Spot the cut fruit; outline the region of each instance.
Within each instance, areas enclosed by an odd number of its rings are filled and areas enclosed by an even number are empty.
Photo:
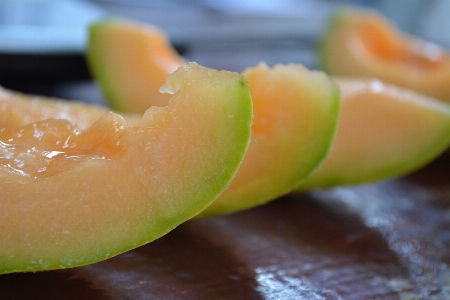
[[[326,75],[321,72],[310,71],[299,65],[277,65],[270,69],[264,63],[246,70],[242,73],[248,80],[253,102],[254,116],[254,122],[252,128],[252,141],[242,164],[236,176],[227,190],[223,193],[206,209],[196,217],[202,217],[229,213],[257,206],[277,198],[290,192],[302,182],[322,161],[328,153],[336,131],[338,120],[340,104],[339,91],[337,87]]]
[[[90,27],[89,40],[86,56],[91,72],[99,84],[109,105],[116,110],[133,113],[141,113],[149,108],[149,101],[155,106],[162,106],[166,105],[171,96],[159,93],[159,89],[164,83],[166,76],[176,70],[184,61],[171,46],[164,33],[157,28],[127,21],[123,21],[116,19],[108,19],[97,22]],[[133,99],[133,101],[125,101],[121,99]]]
[[[0,204],[0,273],[46,270],[80,266],[103,260],[154,240],[200,212],[207,206],[227,187],[237,171],[248,147],[252,120],[252,104],[246,80],[235,73],[207,69],[194,64],[187,64],[168,77],[164,88],[175,94],[167,107],[151,107],[134,127],[129,125],[125,119],[111,112],[107,113],[85,131],[81,131],[69,121],[57,119],[36,122],[25,126],[0,129],[0,189],[2,194]],[[87,107],[84,113],[91,114]]]
[[[395,27],[376,12],[363,10],[344,10],[338,12],[331,21],[327,31],[322,40],[320,50],[321,68],[331,75],[377,78],[381,80],[405,87],[441,100],[450,101],[450,53],[437,45],[396,31]]]
[[[252,133],[252,141],[243,163],[231,185],[215,202],[198,216],[202,217],[228,213],[257,206],[288,193],[310,174],[324,158],[329,149],[336,130],[339,113],[339,92],[337,86],[323,73],[310,71],[299,65],[279,65],[270,70],[264,63],[247,70],[242,74],[248,79],[254,107],[254,121]],[[144,57],[139,56],[146,51],[144,46],[155,42],[151,37],[154,28],[142,25],[128,25],[125,21],[107,22],[102,21],[92,26],[89,49],[90,62],[100,61],[107,57],[109,61],[121,60],[121,64],[132,65],[136,55],[146,65],[150,65],[159,60],[159,53],[149,53]],[[150,74],[142,74],[151,70],[139,70],[127,73],[128,81],[120,80],[121,69],[110,63],[109,73],[118,75],[107,77],[97,71],[92,74],[102,86],[115,86],[115,91],[132,89],[131,82],[140,82],[141,78],[150,79]],[[148,97],[143,100],[133,95],[118,92],[107,96],[114,98],[120,108],[138,107],[137,102],[142,109],[160,103],[161,99],[156,97]],[[126,49],[121,55],[115,50],[116,43],[133,38],[135,47]],[[145,83],[146,94],[153,95],[157,93],[156,84]],[[172,57],[172,63],[182,61]],[[126,113],[133,111],[125,109]],[[109,62],[102,62],[105,66]]]
[[[342,105],[340,122],[335,140],[328,156],[315,172],[302,184],[298,191],[348,184],[356,184],[395,177],[409,173],[422,167],[440,155],[450,144],[450,104],[421,95],[412,91],[394,86],[375,79],[342,79],[335,79],[341,88],[341,97]]]
[[[88,104],[83,102],[71,101],[69,106],[67,100],[37,96],[32,96],[9,90],[0,87],[0,130],[6,128],[15,128],[27,125],[34,122],[45,120],[50,118],[59,119],[64,119],[76,124],[79,129],[84,130],[90,127],[92,124],[110,110],[107,108]],[[135,116],[136,122],[140,121],[141,117]],[[126,121],[131,122],[131,117]]]

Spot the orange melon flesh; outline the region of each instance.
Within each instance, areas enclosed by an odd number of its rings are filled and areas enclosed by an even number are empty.
[[[164,33],[155,27],[147,26],[143,28],[140,24],[112,19],[107,19],[94,24],[90,27],[88,47],[86,57],[93,77],[98,79],[99,84],[109,105],[116,110],[133,113],[141,113],[150,107],[147,102],[151,101],[153,106],[165,106],[170,98],[168,94],[160,94],[159,89],[164,83],[166,76],[176,70],[181,65],[185,63],[172,47]],[[136,99],[132,102],[125,102],[121,99]],[[121,82],[120,86],[116,86],[115,82]]]
[[[323,74],[310,71],[299,65],[279,65],[271,69],[263,64],[247,69],[243,74],[248,80],[254,108],[254,123],[252,129],[252,140],[247,154],[236,176],[227,190],[210,206],[197,217],[203,217],[234,212],[260,205],[288,193],[310,174],[323,159],[328,151],[335,133],[339,111],[339,95],[337,86]],[[154,28],[143,24],[136,25],[123,20],[110,22],[100,21],[92,26],[88,53],[89,61],[106,65],[113,61],[122,60],[118,65],[133,65],[135,56],[140,57],[142,65],[151,65],[160,60],[159,53],[148,53],[144,58],[139,55],[145,51],[144,45],[162,43],[151,38]],[[142,68],[127,74],[128,78],[124,80],[119,67],[111,64],[109,71],[115,75],[96,72],[92,74],[102,86],[114,86],[117,92],[114,96],[117,101],[124,104],[119,107],[137,107],[138,103],[143,104],[143,100],[131,94],[119,93],[119,89],[128,90],[133,85],[129,82],[138,82],[152,74],[142,74]],[[119,57],[116,49],[116,44],[131,40],[135,46]],[[149,106],[161,104],[161,98],[147,97],[141,109]],[[146,82],[146,94],[156,94],[155,84]],[[172,58],[172,63],[180,63],[181,59]]]
[[[450,52],[435,44],[398,32],[394,26],[376,12],[365,10],[349,10],[338,11],[329,24],[328,29],[321,42],[320,57],[322,69],[331,75],[377,78],[404,87],[415,90],[420,93],[442,100],[450,101]]]
[[[49,119],[18,127],[0,128],[0,189],[2,193],[0,204],[0,273],[58,269],[84,265],[100,261],[149,242],[163,235],[181,223],[193,217],[206,207],[227,187],[237,171],[248,147],[252,120],[252,105],[246,80],[235,73],[211,70],[190,63],[168,77],[164,90],[175,93],[168,107],[154,107],[147,110],[139,122],[133,126],[120,116],[109,111],[84,131],[66,119]],[[85,114],[92,112],[87,108]]]
[[[360,79],[338,78],[336,80],[341,89],[341,99],[342,103],[340,124],[331,151],[319,168],[299,187],[298,191],[349,184],[356,184],[395,177],[409,173],[422,167],[441,154],[450,144],[450,107],[448,103],[429,98],[414,92],[388,84],[376,79]]]
[[[78,129],[83,130],[87,129],[101,117],[110,110],[109,108],[86,103],[81,101],[70,100],[70,105],[67,105],[69,100],[65,99],[52,98],[38,95],[30,95],[6,89],[0,86],[0,128],[15,128],[27,125],[34,122],[46,120],[51,118],[56,119],[63,119],[75,124]],[[143,114],[126,114],[122,113],[121,116],[124,117],[129,125],[136,125],[140,123]]]
[[[227,190],[223,193],[206,209],[196,217],[203,217],[234,212],[260,205],[290,192],[296,187],[322,162],[329,150],[335,134],[338,120],[340,104],[339,91],[336,85],[322,72],[310,71],[299,65],[276,65],[272,69],[262,63],[255,67],[246,69],[243,74],[248,81],[253,102],[254,118],[252,129],[252,141],[242,164],[236,176]]]

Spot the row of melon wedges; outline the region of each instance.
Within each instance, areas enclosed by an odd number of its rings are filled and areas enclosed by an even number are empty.
[[[80,266],[103,260],[152,241],[189,219],[233,212],[259,205],[288,193],[345,184],[353,184],[400,176],[420,168],[441,154],[450,145],[450,104],[374,79],[329,78],[325,73],[308,70],[299,65],[278,65],[271,68],[263,64],[244,70],[243,74],[208,69],[185,61],[169,44],[163,32],[155,28],[122,20],[103,20],[91,26],[87,57],[93,76],[101,87],[108,102],[116,111],[81,103],[26,95],[0,89],[0,189],[2,193],[0,204],[0,273],[46,270]],[[327,56],[325,50],[335,47],[324,42],[323,61],[333,60],[332,50]],[[326,41],[333,41],[332,36],[326,35]],[[349,61],[346,66],[353,69]]]

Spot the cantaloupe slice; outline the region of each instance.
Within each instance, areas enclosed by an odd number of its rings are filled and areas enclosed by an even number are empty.
[[[409,173],[418,169],[437,157],[450,145],[450,104],[424,96],[409,90],[385,83],[376,79],[350,79],[340,78],[336,80],[340,87],[342,100],[341,117],[336,137],[329,155],[319,167],[302,185],[297,191],[303,191],[316,188],[321,188],[347,184],[356,184],[395,177]]]
[[[397,31],[395,27],[375,11],[366,10],[348,9],[337,12],[333,17],[322,39],[320,49],[320,60],[322,69],[331,75],[350,76],[376,78],[404,87],[411,89],[438,99],[450,101],[450,52],[437,45]]]
[[[33,123],[20,127],[13,126],[0,128],[0,229],[0,273],[57,269],[84,265],[100,261],[149,242],[163,235],[181,223],[195,216],[213,201],[229,184],[236,172],[248,147],[252,120],[252,105],[246,79],[235,73],[211,70],[189,63],[168,77],[164,89],[175,94],[167,107],[153,107],[146,111],[140,121],[133,126],[119,115],[108,112],[83,132],[72,123],[63,119],[50,119]],[[85,109],[86,115],[92,111]]]
[[[184,61],[176,52],[163,32],[156,27],[146,26],[128,21],[120,21],[116,19],[108,19],[95,23],[90,27],[88,47],[86,57],[90,71],[97,80],[109,105],[116,110],[132,113],[141,113],[149,107],[149,98],[153,106],[165,106],[170,98],[168,94],[160,94],[159,89],[163,84],[167,75],[176,70]],[[134,101],[123,101],[123,99],[134,99]]]
[[[254,118],[252,142],[242,165],[230,186],[212,205],[198,216],[202,217],[228,213],[260,205],[288,193],[310,174],[323,159],[328,151],[335,133],[339,112],[339,93],[336,85],[324,73],[310,71],[299,65],[278,65],[272,69],[263,64],[247,69],[243,74],[248,80],[254,108]],[[92,26],[87,55],[89,62],[94,62],[98,65],[109,65],[108,74],[100,68],[92,67],[94,77],[101,86],[115,86],[115,96],[107,95],[124,104],[117,107],[147,107],[161,102],[149,97],[143,99],[126,92],[133,87],[132,82],[141,82],[141,78],[149,78],[150,74],[142,74],[151,71],[139,69],[126,73],[127,79],[121,72],[120,65],[134,65],[138,58],[141,65],[154,65],[160,58],[158,53],[149,53],[141,55],[149,44],[162,44],[161,40],[152,39],[154,28],[142,24],[138,25],[122,20],[100,21]],[[157,91],[153,83],[142,84],[148,95],[154,95]],[[135,46],[124,50],[119,44],[128,43]],[[172,63],[179,63],[182,59],[173,59]],[[122,51],[120,55],[116,47]]]
[[[322,161],[328,153],[336,131],[340,106],[339,89],[323,72],[310,71],[300,65],[277,65],[271,68],[264,64],[247,69],[242,73],[248,81],[253,101],[254,115],[254,122],[252,128],[252,139],[249,149],[239,170],[228,189],[223,193],[206,209],[196,217],[210,216],[233,212],[257,206],[286,194],[299,185]]]

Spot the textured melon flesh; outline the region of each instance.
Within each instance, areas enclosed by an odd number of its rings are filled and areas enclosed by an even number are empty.
[[[341,88],[341,117],[336,137],[329,155],[314,173],[304,182],[299,191],[345,184],[354,184],[389,178],[402,175],[418,169],[428,163],[442,153],[450,145],[450,104],[423,96],[409,90],[404,89],[372,79],[347,79],[341,78],[336,80]]]
[[[105,95],[109,105],[114,109],[134,113],[140,113],[148,108],[148,102],[150,98],[153,106],[164,106],[170,98],[167,94],[159,94],[159,89],[163,84],[167,75],[171,73],[184,63],[181,58],[172,47],[163,32],[155,27],[145,26],[139,24],[112,19],[98,22],[90,27],[89,41],[87,52],[87,58],[91,72],[97,80]],[[120,99],[135,99],[131,102],[125,102]]]
[[[14,91],[8,90],[0,86],[0,128],[15,128],[27,125],[34,122],[46,120],[51,118],[56,119],[63,119],[75,124],[78,129],[83,130],[87,129],[101,117],[106,113],[110,111],[107,107],[99,106],[79,101],[70,100],[70,105],[67,105],[69,100],[48,97],[36,95],[29,95]],[[136,125],[140,123],[142,114],[121,114],[126,120],[129,125]]]
[[[381,16],[372,11],[354,10],[345,10],[337,13],[331,21],[327,32],[322,39],[320,54],[322,68],[331,75],[350,76],[377,78],[404,87],[409,88],[438,99],[450,101],[450,52],[436,45],[402,33],[397,31],[394,26]]]
[[[227,190],[210,206],[197,216],[201,217],[228,213],[256,206],[277,198],[291,191],[296,187],[317,167],[327,154],[333,140],[338,120],[340,103],[338,87],[327,76],[320,72],[310,71],[299,65],[277,65],[271,69],[264,64],[245,70],[243,74],[248,80],[254,108],[254,122],[252,128],[252,141],[242,164],[236,176]]]
[[[83,130],[88,128],[108,111],[108,108],[91,105],[81,102],[71,101],[71,105],[67,105],[67,100],[53,98],[49,98],[41,96],[32,96],[8,90],[0,87],[0,128],[17,128],[38,121],[46,120],[50,118],[67,120],[76,124],[78,128]],[[136,117],[136,121],[141,120]]]
[[[68,121],[53,119],[32,123],[24,127],[0,128],[0,188],[1,192],[0,211],[0,273],[56,269],[84,265],[102,260],[152,241],[202,211],[227,187],[242,161],[249,143],[252,118],[251,100],[245,79],[235,73],[214,71],[189,64],[168,77],[165,89],[176,92],[167,108],[155,107],[147,110],[139,123],[132,127],[121,116],[108,112],[84,132]]]

